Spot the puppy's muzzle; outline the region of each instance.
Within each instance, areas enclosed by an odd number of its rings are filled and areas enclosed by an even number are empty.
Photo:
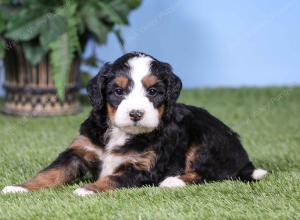
[[[144,114],[144,111],[140,110],[131,110],[129,113],[130,119],[135,122],[140,121],[142,118]]]

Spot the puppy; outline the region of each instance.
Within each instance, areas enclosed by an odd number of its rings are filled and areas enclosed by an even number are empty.
[[[138,52],[133,52],[124,55],[111,64],[105,64],[98,75],[89,82],[87,90],[92,107],[89,117],[82,123],[79,136],[74,139],[69,148],[60,154],[55,161],[31,179],[23,184],[5,187],[2,192],[7,193],[35,191],[39,189],[57,187],[83,177],[89,171],[96,181],[75,190],[75,194],[82,196],[103,192],[125,187],[140,187],[146,185],[151,185],[163,187],[179,187],[191,184],[199,184],[205,181],[219,181],[229,179],[239,179],[245,181],[260,180],[266,175],[267,171],[255,168],[239,140],[239,136],[232,130],[219,120],[202,108],[176,103],[182,87],[181,80],[174,74],[170,65],[160,61],[149,55]]]

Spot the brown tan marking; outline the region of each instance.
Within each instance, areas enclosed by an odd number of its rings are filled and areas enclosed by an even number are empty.
[[[144,77],[142,81],[143,85],[147,88],[148,88],[154,85],[157,81],[157,77],[153,75],[148,75]]]
[[[99,147],[92,143],[90,139],[82,135],[80,135],[74,139],[70,146],[70,149],[73,149],[75,153],[84,159],[88,161],[90,161],[99,160],[99,159],[103,153],[103,150]]]
[[[190,184],[197,183],[200,179],[201,177],[195,172],[190,172],[192,173],[187,173],[181,176],[179,176],[179,179],[183,180],[186,184]]]
[[[161,105],[158,109],[160,119],[162,117],[165,111],[165,106],[163,105]]]
[[[138,170],[150,171],[154,166],[156,161],[156,155],[153,151],[149,151],[141,154],[139,153],[132,152],[125,154],[115,153],[116,155],[121,156],[128,158],[128,159],[115,170],[114,174],[119,174],[125,171],[130,167],[133,167]]]
[[[82,187],[84,188],[91,191],[96,192],[103,192],[113,190],[118,187],[115,181],[113,181],[112,176],[108,176],[103,178],[102,178],[95,182],[91,184],[88,184]]]
[[[80,173],[78,169],[72,164],[62,165],[58,164],[56,168],[47,169],[40,172],[30,180],[20,186],[24,187],[31,191],[34,191],[43,188],[50,188],[59,186],[69,182],[77,178]],[[102,150],[91,142],[90,139],[82,135],[80,135],[74,139],[70,146],[70,149],[81,158],[88,162],[95,162],[99,161],[99,157],[101,156]]]
[[[126,154],[118,152],[111,152],[114,154],[119,156],[123,156],[128,159],[114,171],[114,174],[106,177],[101,178],[94,183],[83,186],[86,189],[95,192],[101,192],[110,191],[115,189],[118,188],[118,184],[112,179],[117,176],[122,176],[125,171],[132,167],[139,170],[149,171],[154,165],[156,160],[156,154],[152,151],[147,151],[149,152],[141,153],[131,152]]]
[[[196,154],[197,152],[198,146],[194,144],[192,144],[188,149],[187,153],[186,154],[186,160],[185,169],[185,173],[190,173],[194,171],[193,168],[193,164],[196,158]]]
[[[125,89],[126,88],[128,87],[128,78],[124,76],[117,76],[115,79],[115,83],[120,87]]]
[[[87,146],[96,147],[96,145],[87,137],[83,135],[81,135],[77,136],[77,137],[73,139],[72,143],[70,144],[70,148],[79,147]]]
[[[43,188],[50,188],[58,186],[63,184],[68,181],[69,177],[67,173],[67,170],[68,169],[60,167],[62,168],[48,170],[46,171],[42,171],[31,179],[31,180],[21,185],[21,186],[26,188],[31,191],[34,191]]]
[[[108,103],[107,106],[107,113],[110,119],[113,120],[114,120],[115,114],[117,109],[113,107],[113,106]]]

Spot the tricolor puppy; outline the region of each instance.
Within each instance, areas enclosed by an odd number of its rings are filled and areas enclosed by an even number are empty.
[[[60,186],[82,177],[89,171],[94,177],[96,182],[85,185],[73,192],[82,196],[126,187],[139,187],[145,185],[151,185],[163,187],[176,187],[202,183],[206,181],[219,181],[229,179],[239,179],[245,181],[260,180],[268,173],[262,169],[256,169],[249,159],[247,154],[240,142],[237,134],[219,120],[201,108],[175,103],[181,91],[181,81],[173,72],[170,65],[143,53],[134,52],[126,54],[112,63],[105,64],[99,74],[90,81],[87,89],[92,107],[91,115],[82,123],[79,136],[75,138],[68,149],[59,155],[54,162],[27,182],[19,185],[8,186],[3,189],[4,193],[35,191],[40,189]]]

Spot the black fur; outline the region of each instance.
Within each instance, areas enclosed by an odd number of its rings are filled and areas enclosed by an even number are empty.
[[[152,74],[156,75],[163,83],[162,88],[162,96],[159,100],[153,101],[155,108],[165,104],[166,110],[158,127],[150,133],[135,135],[123,146],[118,151],[124,153],[133,151],[142,152],[153,150],[156,154],[157,162],[150,172],[141,171],[133,167],[127,167],[122,176],[113,177],[121,187],[127,187],[140,186],[146,184],[158,185],[160,181],[169,176],[175,176],[184,174],[184,170],[187,150],[193,144],[198,146],[196,158],[192,165],[193,170],[201,176],[197,181],[198,184],[204,181],[218,181],[228,179],[240,179],[248,181],[252,180],[251,175],[255,169],[240,142],[238,135],[223,123],[203,109],[197,107],[175,103],[181,91],[181,80],[173,73],[170,65],[159,61],[153,58],[151,68]],[[140,53],[129,53],[120,58],[112,64],[106,64],[99,74],[89,83],[88,90],[89,95],[93,109],[91,114],[87,120],[81,125],[80,132],[91,139],[96,144],[100,146],[105,146],[105,141],[103,137],[109,126],[106,111],[104,107],[107,100],[107,91],[105,87],[109,84],[110,80],[119,74],[128,74],[128,67],[125,62],[130,58],[142,54]]]
[[[93,169],[92,164],[89,164],[80,157],[71,149],[68,149],[61,153],[60,153],[58,157],[47,167],[43,170],[40,172],[42,172],[55,169],[59,169],[64,166],[65,174],[65,178],[71,181],[72,180],[83,177],[86,173],[87,171],[91,171],[91,173]]]

